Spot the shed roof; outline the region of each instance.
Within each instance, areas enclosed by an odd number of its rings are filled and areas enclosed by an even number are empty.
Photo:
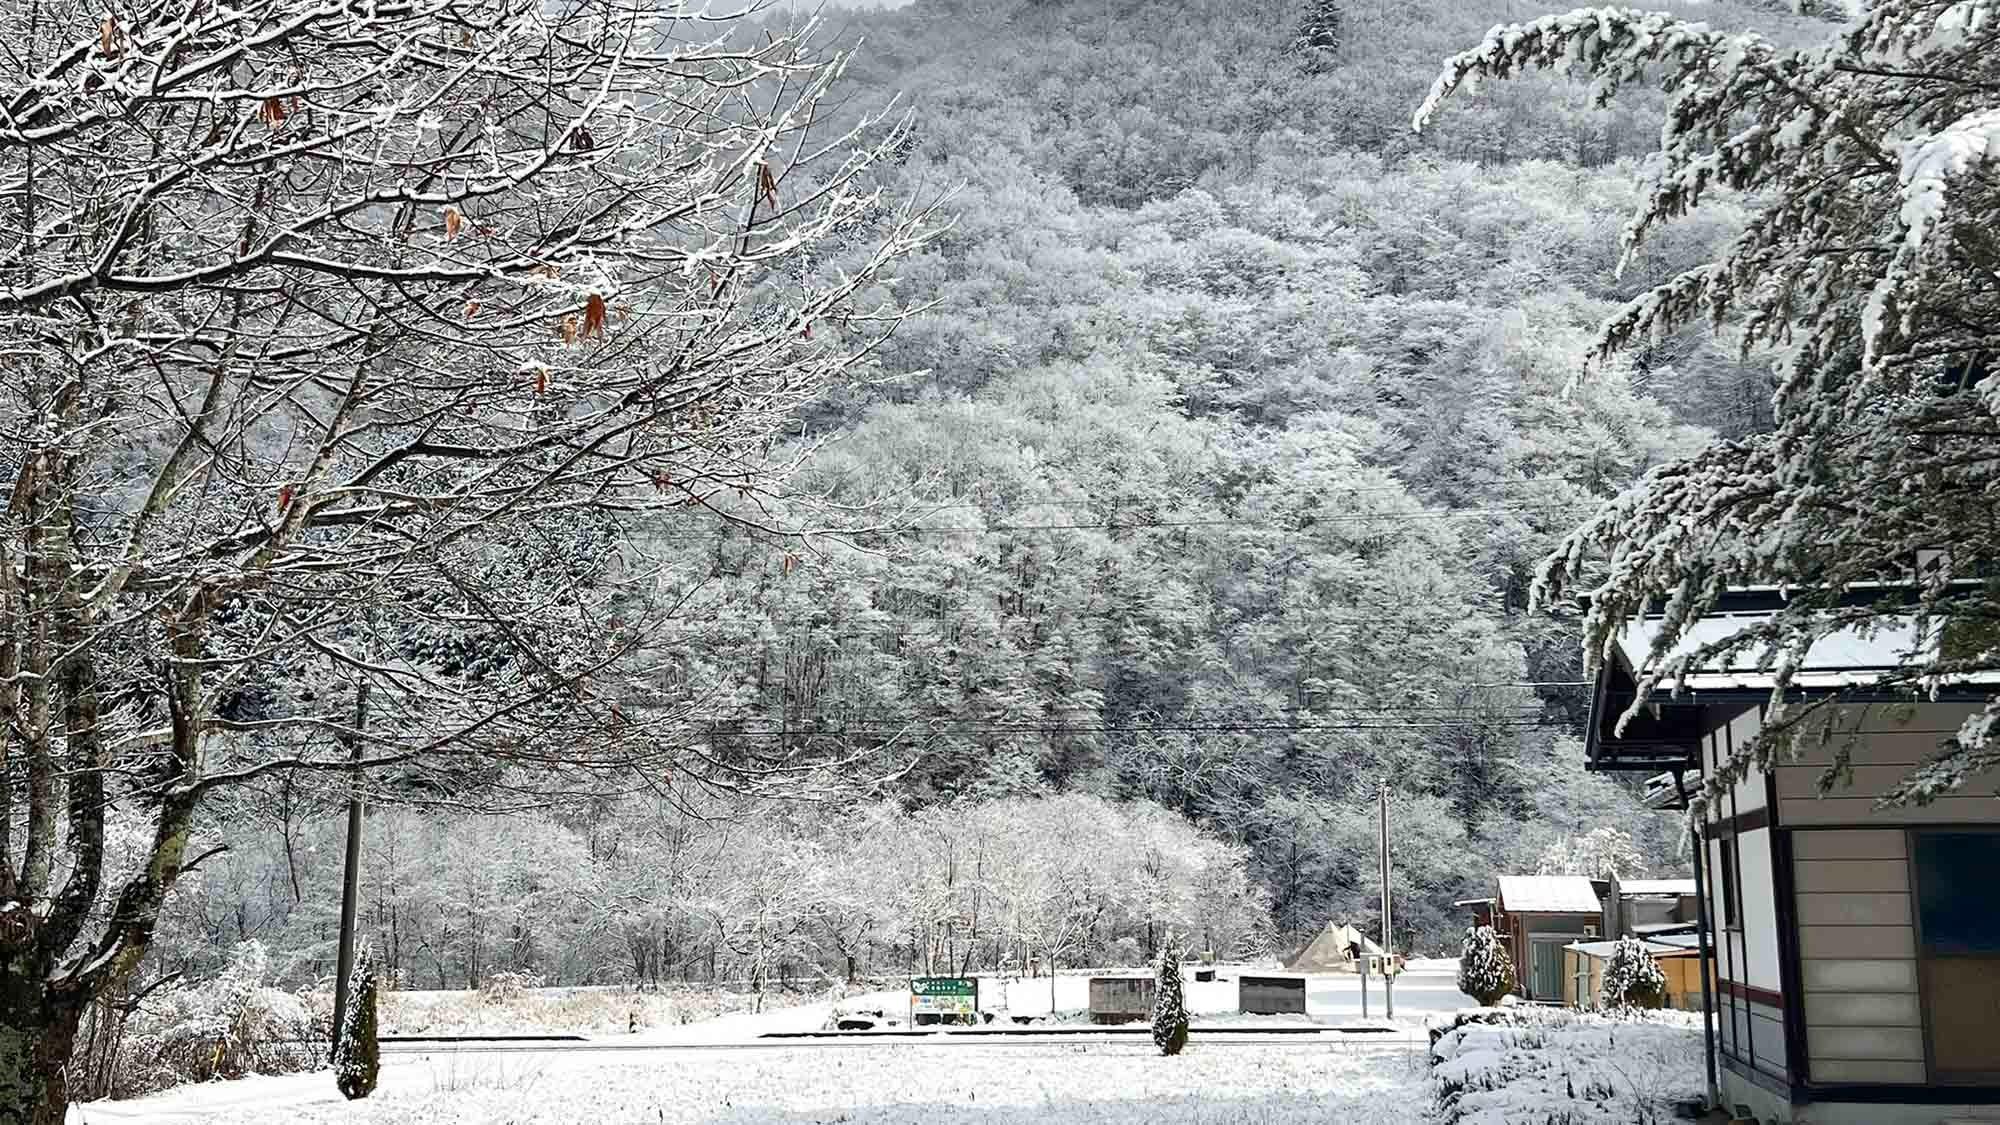
[[[1692,878],[1680,879],[1622,880],[1618,884],[1621,895],[1628,896],[1660,895],[1667,896],[1691,896],[1697,894],[1695,882]]]
[[[1588,956],[1603,958],[1609,956],[1619,943],[1615,940],[1572,943],[1564,948],[1578,951]],[[1694,949],[1651,941],[1645,941],[1646,950],[1656,957],[1665,956],[1681,956],[1693,953]]]
[[[1502,908],[1509,913],[1551,913],[1600,914],[1603,907],[1590,879],[1580,876],[1500,876],[1499,881],[1499,897]]]

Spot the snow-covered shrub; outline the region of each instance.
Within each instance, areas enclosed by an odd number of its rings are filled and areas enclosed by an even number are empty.
[[[364,1098],[376,1088],[380,1067],[377,1010],[378,976],[372,955],[363,950],[349,979],[347,1002],[333,1060],[337,1085],[343,1095],[350,1100]]]
[[[283,1074],[314,1068],[323,1059],[324,1033],[304,999],[271,986],[268,954],[260,941],[237,944],[222,972],[212,980],[167,985],[144,997],[124,1026],[122,1045],[107,1088],[115,1096],[135,1096],[181,1084],[256,1074]]]
[[[1113,941],[1105,947],[1103,961],[1107,966],[1120,967],[1144,965],[1147,960],[1137,938],[1128,934]]]
[[[1459,961],[1457,984],[1460,991],[1473,998],[1483,1006],[1493,1006],[1514,989],[1515,983],[1512,959],[1491,926],[1475,926],[1467,929]]]
[[[1667,981],[1664,971],[1640,939],[1628,936],[1618,940],[1607,963],[1602,984],[1602,999],[1605,1007],[1652,1009],[1663,1007],[1666,999]]]
[[[1675,1119],[1675,1105],[1703,1096],[1705,1085],[1699,1024],[1693,1014],[1665,1012],[1620,1018],[1554,1009],[1519,1009],[1463,1013],[1439,1034],[1430,1050],[1431,1091],[1440,1125],[1663,1125]]]
[[[482,1001],[492,1004],[508,1003],[519,999],[525,992],[542,987],[542,979],[538,974],[522,971],[502,971],[488,974],[480,984],[479,994]]]
[[[1152,1016],[1152,1039],[1163,1055],[1176,1055],[1183,1049],[1188,1038],[1189,1018],[1185,1004],[1180,959],[1170,945],[1162,949],[1156,976],[1156,993]]]

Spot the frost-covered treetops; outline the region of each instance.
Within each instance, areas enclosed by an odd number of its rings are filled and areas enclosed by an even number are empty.
[[[1722,189],[1755,194],[1750,221],[1724,254],[1645,293],[1602,326],[1599,357],[1704,318],[1737,330],[1743,350],[1772,349],[1782,356],[1772,433],[1710,447],[1652,471],[1573,535],[1540,572],[1539,596],[1588,595],[1588,648],[1603,660],[1625,620],[1663,604],[1666,622],[1642,671],[1641,695],[1721,656],[1760,656],[1778,672],[1774,708],[1809,646],[1836,630],[1914,623],[1922,640],[1872,686],[1919,691],[1989,681],[2000,664],[2000,378],[1988,378],[2000,340],[2000,4],[1989,0],[1878,0],[1820,47],[1785,51],[1754,34],[1721,34],[1703,24],[1629,9],[1587,9],[1493,30],[1479,47],[1452,58],[1414,120],[1420,129],[1460,87],[1541,66],[1593,78],[1598,102],[1655,74],[1672,99],[1646,194],[1623,234],[1627,256],[1659,225],[1687,214]],[[2000,705],[1988,702],[1897,795],[1921,801],[2000,761]],[[1724,639],[1669,656],[1688,628],[1729,586],[1781,584],[1792,596],[1782,613]],[[1739,750],[1728,774],[1768,762],[1776,747],[1830,702],[1776,713],[1763,738]],[[1843,605],[1858,583],[1910,584],[1919,557],[1945,560],[1918,576],[1916,598]]]

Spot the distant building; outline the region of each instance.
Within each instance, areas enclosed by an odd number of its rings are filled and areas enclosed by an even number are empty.
[[[1365,958],[1371,973],[1379,973],[1388,956],[1380,946],[1367,938],[1354,926],[1330,921],[1308,945],[1286,963],[1285,968],[1293,973],[1358,973]]]
[[[1919,807],[1877,807],[1876,798],[1931,755],[2000,685],[1989,682],[1944,684],[1934,697],[1889,696],[1864,686],[1938,640],[1892,623],[1870,635],[1840,633],[1813,646],[1792,681],[1799,700],[1837,696],[1834,738],[1795,742],[1794,757],[1770,771],[1753,771],[1707,808],[1699,830],[1699,929],[1710,934],[1717,986],[1708,1023],[1723,1104],[1759,1121],[1824,1125],[1923,1125],[2000,1118],[2000,901],[1990,881],[2000,869],[2000,809],[1994,777],[1972,778],[1958,793]],[[1651,772],[1650,804],[1685,807],[1686,796],[1731,753],[1757,736],[1775,679],[1748,660],[1691,673],[1681,698],[1658,692],[1621,732],[1615,723],[1635,700],[1636,674],[1659,626],[1652,620],[1633,621],[1596,682],[1586,752],[1590,769]],[[1732,592],[1714,615],[1697,623],[1690,645],[1717,640],[1774,611],[1784,595],[1774,590]],[[1818,796],[1817,781],[1845,752],[1849,785]],[[1856,605],[1898,596],[1886,587],[1853,592]]]

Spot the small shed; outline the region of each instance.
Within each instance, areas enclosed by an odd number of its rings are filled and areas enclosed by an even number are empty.
[[[1496,910],[1496,928],[1506,941],[1514,963],[1518,990],[1529,1000],[1560,1002],[1564,995],[1563,947],[1573,943],[1601,937],[1603,904],[1593,880],[1579,876],[1500,876]]]
[[[1116,1024],[1150,1019],[1157,988],[1155,980],[1148,976],[1098,976],[1089,979],[1089,1016],[1093,1023]]]
[[[1242,1012],[1254,1014],[1306,1014],[1306,978],[1302,975],[1269,975],[1244,975],[1239,978],[1239,1006]]]
[[[1572,944],[1563,950],[1564,963],[1563,1002],[1570,1007],[1597,1008],[1602,1006],[1602,989],[1605,968],[1617,941],[1596,941]],[[1666,1006],[1677,1010],[1702,1011],[1703,998],[1700,974],[1701,958],[1693,944],[1646,939],[1646,947],[1661,967],[1667,981]]]

